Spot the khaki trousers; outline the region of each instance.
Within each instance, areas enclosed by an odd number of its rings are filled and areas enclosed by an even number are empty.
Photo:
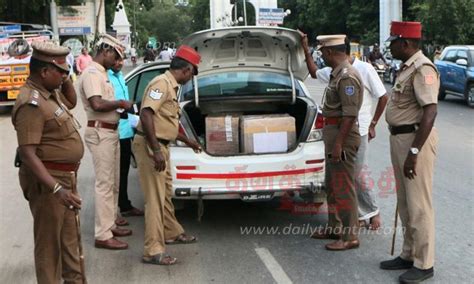
[[[346,155],[346,160],[338,163],[332,163],[328,156],[332,152],[339,129],[338,126],[328,125],[323,128],[323,137],[325,146],[326,160],[326,183],[328,210],[328,226],[332,231],[326,233],[341,234],[344,241],[348,241],[357,239],[358,222],[358,205],[355,187],[355,166],[358,149],[360,142],[360,136],[357,129],[357,125],[355,123],[342,148]]]
[[[416,174],[415,179],[411,180],[404,177],[403,170],[404,164],[410,148],[415,137],[415,133],[390,135],[391,157],[395,175],[397,188],[397,198],[399,213],[404,229],[404,239],[401,257],[406,260],[414,261],[414,266],[420,269],[428,269],[434,266],[434,248],[435,244],[434,217],[434,211],[432,199],[432,193],[434,164],[437,150],[438,136],[437,131],[434,127],[418,155],[416,169]]]
[[[85,134],[85,142],[92,155],[96,178],[95,181],[95,239],[103,241],[113,237],[111,230],[116,228],[115,221],[117,214],[119,188],[120,154],[119,137],[117,131],[108,129],[87,127]]]
[[[75,222],[75,213],[64,206],[60,202],[52,193],[51,188],[46,188],[40,183],[36,179],[33,173],[23,164],[20,168],[19,174],[20,184],[26,199],[28,199],[30,208],[34,221],[34,241],[35,245],[34,252],[37,282],[41,284],[61,283],[61,278],[67,283],[85,283],[81,272],[79,256],[77,228]],[[50,174],[66,189],[71,189],[72,182],[70,173],[55,171],[50,171]]]
[[[166,160],[166,169],[161,172],[156,171],[154,167],[154,162],[144,137],[140,135],[134,137],[133,150],[137,161],[139,178],[141,187],[144,194],[145,225],[144,248],[144,256],[148,257],[165,252],[165,240],[175,238],[185,231],[176,219],[174,212],[174,206],[171,199],[172,193],[172,178],[170,170],[170,155],[168,147],[160,144],[162,152]]]

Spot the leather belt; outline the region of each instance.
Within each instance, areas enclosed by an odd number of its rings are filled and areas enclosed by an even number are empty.
[[[107,129],[116,130],[118,126],[118,124],[108,123],[96,120],[89,120],[87,124],[88,127],[103,128]]]
[[[75,172],[79,169],[80,163],[59,163],[43,161],[43,166],[44,164],[45,168],[52,170],[68,172],[74,171]]]
[[[171,142],[168,140],[163,139],[156,137],[155,137],[158,141],[160,143],[164,145],[165,146],[169,146],[167,145]],[[140,135],[141,136],[146,137],[145,133],[141,131],[137,130],[136,129],[136,134]]]
[[[339,125],[341,123],[342,119],[342,117],[324,117],[324,124],[327,125]]]
[[[403,134],[416,132],[419,127],[419,124],[412,124],[410,125],[391,126],[389,125],[388,127],[391,134],[392,135],[394,135]]]

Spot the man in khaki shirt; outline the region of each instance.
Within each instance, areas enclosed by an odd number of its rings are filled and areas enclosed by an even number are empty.
[[[126,249],[129,244],[115,238],[131,235],[132,230],[117,228],[115,222],[117,215],[117,208],[119,184],[119,169],[120,157],[119,138],[117,129],[120,116],[119,111],[129,110],[133,105],[128,101],[115,99],[113,86],[109,81],[107,72],[118,60],[124,56],[124,48],[118,40],[104,33],[97,43],[97,53],[90,65],[85,69],[75,84],[76,90],[81,97],[88,120],[85,135],[85,141],[92,155],[96,175],[95,186],[95,247],[109,249]]]
[[[142,260],[146,263],[161,265],[171,265],[176,263],[176,258],[165,254],[165,244],[185,244],[195,242],[197,238],[186,234],[174,215],[174,208],[171,200],[172,190],[172,179],[170,167],[170,154],[169,143],[176,140],[180,140],[196,151],[200,150],[199,144],[194,141],[190,141],[185,135],[179,133],[179,123],[180,109],[177,97],[178,84],[184,84],[197,74],[200,56],[192,47],[182,45],[178,50],[170,65],[170,70],[152,80],[147,87],[143,96],[140,114],[140,121],[137,127],[137,134],[133,143],[133,151],[137,161],[140,184],[144,193],[145,203],[145,237],[144,252]]]
[[[311,236],[317,239],[336,239],[336,241],[326,245],[327,250],[345,250],[359,247],[359,242],[357,234],[358,224],[358,204],[354,185],[355,179],[355,162],[360,140],[358,126],[356,122],[362,103],[364,86],[358,73],[348,60],[346,54],[345,35],[324,35],[317,38],[320,42],[320,48],[324,60],[332,69],[328,86],[323,99],[323,114],[325,118],[325,125],[323,130],[326,158],[326,181],[329,224],[330,230],[318,231]]]
[[[84,151],[82,140],[78,131],[79,126],[70,111],[76,104],[76,95],[71,80],[66,78],[70,68],[65,59],[70,50],[48,43],[32,43],[33,52],[30,62],[30,75],[21,90],[12,112],[12,121],[17,133],[21,163],[19,173],[20,185],[29,204],[34,221],[34,254],[37,283],[60,283],[62,278],[65,283],[86,283],[83,262],[79,253],[79,241],[80,231],[76,222],[77,210],[81,208],[81,200],[76,190],[76,173]]]
[[[399,277],[400,283],[417,283],[434,276],[434,211],[432,197],[433,173],[438,141],[437,130],[433,127],[437,111],[437,100],[440,82],[438,71],[432,62],[424,56],[419,47],[421,36],[421,24],[417,22],[397,22],[393,21],[391,26],[390,47],[393,57],[403,61],[400,72],[393,88],[393,92],[387,106],[386,119],[391,133],[390,140],[392,162],[396,179],[397,193],[397,207],[404,229],[404,240],[401,254],[396,259],[380,262],[380,267],[387,270],[404,269],[410,269]]]

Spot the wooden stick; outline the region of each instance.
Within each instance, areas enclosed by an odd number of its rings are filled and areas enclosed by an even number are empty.
[[[397,201],[395,213],[394,228],[392,239],[391,252],[392,257],[394,255],[394,251],[396,236],[397,227],[398,215],[398,203]]]
[[[87,284],[85,273],[85,267],[83,250],[81,236],[80,222],[80,218],[79,209],[75,208],[74,210],[75,216],[75,220],[77,235],[78,247],[78,251],[80,263],[80,267],[83,281],[83,284]],[[76,180],[77,179],[76,172],[73,171],[69,173],[71,173],[72,189],[72,193],[77,193]]]

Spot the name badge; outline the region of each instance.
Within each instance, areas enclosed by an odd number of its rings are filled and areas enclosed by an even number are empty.
[[[56,113],[54,113],[56,117],[58,117],[63,114],[64,110],[62,108],[58,108],[55,112]]]

